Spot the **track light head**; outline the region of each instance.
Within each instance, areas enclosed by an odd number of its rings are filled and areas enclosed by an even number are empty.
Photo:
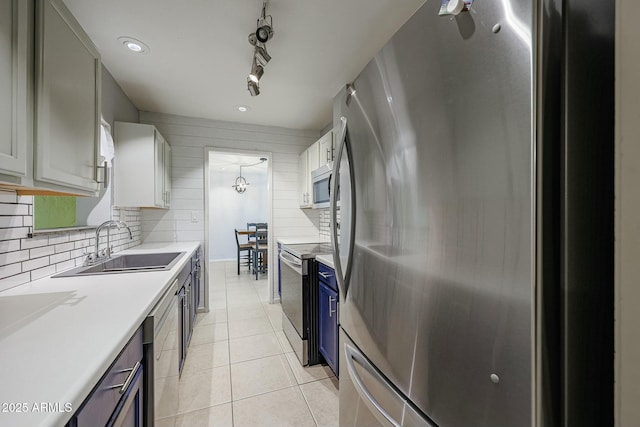
[[[252,82],[258,83],[260,79],[264,73],[264,68],[260,65],[254,59],[251,71],[248,77]]]
[[[264,47],[260,46],[256,46],[254,54],[254,57],[258,64],[262,66],[263,67],[271,60],[271,56],[269,55]]]
[[[270,40],[273,36],[273,30],[271,26],[267,24],[258,27],[255,34],[256,34],[257,40],[262,43],[265,43]]]
[[[247,78],[247,84],[248,92],[249,90],[251,96],[256,96],[260,94],[259,86],[258,83],[253,81],[249,78]]]

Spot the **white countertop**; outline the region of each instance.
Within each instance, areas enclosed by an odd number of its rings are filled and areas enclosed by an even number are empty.
[[[169,271],[163,271],[56,278],[45,278],[0,292],[0,405],[0,426],[63,426],[79,408],[82,403],[180,271],[189,261],[200,242],[143,244],[119,253],[187,252]],[[34,404],[58,404],[60,412],[33,412]],[[5,412],[4,404],[27,404],[27,413]],[[73,405],[71,412],[63,412],[66,403]]]
[[[330,242],[329,237],[323,236],[319,236],[303,236],[281,237],[277,239],[278,243],[287,245],[288,244],[295,244],[318,243],[325,243]]]

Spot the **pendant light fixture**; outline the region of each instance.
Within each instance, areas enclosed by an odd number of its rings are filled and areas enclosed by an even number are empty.
[[[239,176],[235,179],[235,184],[231,186],[240,194],[244,194],[247,188],[250,184],[242,175],[242,167],[248,167],[255,166],[264,163],[268,158],[261,157],[259,162],[251,164],[245,165],[240,165],[240,169]]]
[[[266,9],[268,0],[264,0],[263,4],[261,14],[257,21],[257,27],[255,32],[251,33],[248,37],[249,42],[254,48],[251,71],[247,78],[247,87],[252,97],[260,94],[259,81],[264,73],[264,68],[271,58],[266,49],[266,43],[273,38],[274,33],[273,26],[273,20],[271,15],[266,15]]]

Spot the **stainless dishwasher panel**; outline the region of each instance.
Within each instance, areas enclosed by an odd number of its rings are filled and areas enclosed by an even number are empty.
[[[148,416],[148,426],[153,426],[157,420],[177,415],[178,404],[179,352],[177,347],[178,337],[178,313],[179,309],[177,292],[179,282],[176,278],[165,294],[152,311],[147,318],[147,324],[151,324],[153,328],[145,328],[145,332],[153,337],[151,345],[152,352],[149,372],[154,374],[145,387],[150,408],[147,412]]]
[[[285,251],[280,252],[280,259],[282,287],[281,303],[283,312],[294,327],[301,339],[306,339],[306,333],[303,306],[304,278],[307,274],[307,261],[303,260],[292,255]]]

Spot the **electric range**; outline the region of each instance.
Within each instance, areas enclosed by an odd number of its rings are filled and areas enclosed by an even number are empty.
[[[281,300],[283,315],[283,330],[302,365],[313,365],[321,362],[322,358],[318,350],[318,269],[314,256],[332,254],[332,245],[328,243],[298,244],[282,245],[279,257],[280,261],[281,287]]]

